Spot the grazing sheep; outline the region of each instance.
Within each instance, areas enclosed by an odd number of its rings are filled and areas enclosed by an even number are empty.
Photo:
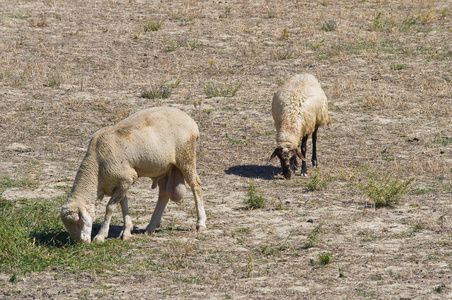
[[[270,159],[273,159],[276,155],[280,160],[284,177],[289,180],[298,167],[297,157],[302,160],[302,167],[301,174],[307,177],[306,154],[306,143],[309,135],[312,134],[312,142],[313,146],[312,161],[313,166],[317,167],[316,145],[317,135],[317,131],[319,127],[331,123],[331,119],[328,115],[328,109],[327,98],[316,78],[309,74],[293,75],[278,89],[273,98],[272,107],[272,111],[274,122],[277,132],[276,138],[277,146]],[[301,151],[297,148],[301,138]]]
[[[153,180],[152,188],[159,186],[158,201],[150,222],[146,229],[146,233],[152,233],[160,223],[163,212],[169,200],[180,201],[186,192],[184,179],[192,189],[197,213],[197,230],[205,229],[206,216],[203,205],[201,183],[196,171],[196,143],[199,137],[198,127],[193,119],[179,109],[162,107],[142,110],[132,115],[115,125],[101,129],[94,134],[89,144],[87,152],[77,173],[72,190],[66,202],[61,209],[60,216],[72,239],[76,242],[80,241],[89,243],[91,239],[91,233],[95,212],[96,194],[98,202],[106,195],[111,197],[106,207],[105,218],[99,232],[93,240],[102,242],[108,235],[109,225],[113,211],[119,202],[122,209],[124,224],[120,237],[127,239],[131,238],[132,223],[128,210],[128,205],[126,193],[138,177],[149,177]]]

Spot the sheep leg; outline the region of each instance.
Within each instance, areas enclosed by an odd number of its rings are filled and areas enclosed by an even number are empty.
[[[206,228],[205,221],[206,223],[206,215],[203,204],[201,181],[197,174],[195,170],[195,166],[190,170],[181,170],[187,183],[190,186],[193,193],[195,204],[197,215],[197,220],[196,227],[197,231],[204,231]]]
[[[101,228],[98,233],[93,240],[94,241],[99,242],[103,242],[108,235],[111,218],[114,210],[119,202],[123,200],[125,197],[126,192],[121,192],[124,190],[120,189],[122,191],[115,191],[109,201],[106,207],[106,211],[103,223],[102,222]]]
[[[126,196],[120,201],[121,209],[122,207],[123,219],[124,226],[118,238],[122,238],[123,240],[127,240],[132,238],[132,236],[131,232],[133,228],[133,224],[130,215],[129,216],[128,201],[127,196]]]
[[[312,142],[313,146],[312,153],[312,163],[313,167],[318,167],[318,165],[316,153],[316,149],[317,133],[318,128],[317,126],[312,134]]]
[[[150,234],[154,233],[156,228],[160,226],[160,224],[164,210],[166,207],[169,201],[169,196],[166,190],[166,186],[168,181],[168,177],[166,175],[165,177],[161,179],[158,181],[159,189],[159,194],[156,206],[152,216],[149,224],[146,228],[146,230],[145,234]]]
[[[307,135],[302,138],[301,148],[301,152],[303,157],[306,158],[307,145],[308,135]],[[303,161],[302,159],[302,163],[301,174],[303,176],[307,176],[307,166],[306,161]]]

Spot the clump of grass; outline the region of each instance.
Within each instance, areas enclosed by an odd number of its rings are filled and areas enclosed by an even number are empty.
[[[442,293],[445,287],[446,287],[444,283],[438,286],[433,289],[435,293]]]
[[[180,83],[181,81],[182,80],[178,79],[176,81],[170,84],[163,84],[156,88],[151,88],[148,90],[145,86],[142,90],[140,94],[142,98],[153,99],[164,99],[169,98],[171,94],[173,89],[177,87]]]
[[[437,20],[437,16],[435,10],[433,9],[431,9],[426,12],[419,15],[418,18],[420,22],[424,25],[428,24],[436,20]]]
[[[376,207],[382,207],[391,206],[398,203],[398,201],[406,192],[410,184],[414,179],[414,178],[404,181],[398,179],[394,179],[387,176],[381,177],[372,171],[368,168],[366,168],[367,173],[368,177],[366,184],[358,184],[357,188],[364,192],[370,199],[374,201]]]
[[[330,263],[333,257],[332,253],[328,252],[324,252],[326,253],[319,253],[318,256],[318,261],[320,265],[324,266]]]
[[[383,17],[382,13],[380,11],[370,25],[371,28],[377,31],[383,31],[387,32],[392,30],[392,29],[395,25],[393,21],[387,18]]]
[[[162,24],[162,21],[161,21],[148,20],[143,23],[143,28],[145,32],[152,31],[157,31],[161,28]]]
[[[315,51],[319,50],[322,46],[324,41],[326,40],[324,39],[320,40],[322,41],[316,42],[312,42],[308,45],[311,50]]]
[[[444,146],[448,146],[446,145],[452,144],[452,138],[446,137],[447,136],[442,136],[438,133],[439,134],[436,134],[434,139],[433,142],[439,144],[443,145]]]
[[[322,227],[323,225],[323,223],[321,223],[315,227],[312,231],[307,234],[307,240],[304,246],[304,248],[311,248],[316,246],[320,241],[319,235]]]
[[[291,237],[291,233],[289,233],[289,234],[283,242],[275,245],[276,244],[265,245],[260,247],[260,253],[266,256],[273,255],[284,251],[290,248],[289,238]]]
[[[445,19],[447,17],[448,13],[446,8],[445,8],[441,10],[441,19]]]
[[[245,140],[240,140],[232,138],[231,139],[227,133],[225,135],[229,142],[233,145],[247,144],[246,143],[248,142]]]
[[[251,183],[249,183],[248,194],[248,199],[245,200],[245,204],[247,205],[247,209],[256,209],[265,208],[267,200],[261,195],[257,195],[256,193],[255,186]]]
[[[194,50],[201,47],[202,45],[202,43],[198,41],[200,40],[194,39],[190,39],[192,40],[187,41],[186,45],[187,45],[189,49],[193,51]]]
[[[245,268],[247,278],[251,278],[252,277],[252,273],[254,269],[253,258],[253,256],[249,255],[247,262],[247,264]]]
[[[31,17],[30,15],[21,11],[17,11],[19,12],[11,13],[6,13],[5,15],[10,18],[21,19],[27,19]]]
[[[185,47],[189,48],[188,49],[193,51],[194,50],[202,47],[203,46],[202,42],[195,38],[192,38],[184,37],[177,40],[177,45],[174,46]]]
[[[336,21],[332,20],[326,20],[328,21],[324,21],[321,28],[322,31],[330,32],[338,30],[337,29],[337,25]]]
[[[280,49],[275,51],[272,53],[273,57],[279,60],[283,60],[296,58],[300,56],[299,55],[295,50],[291,49],[283,48],[285,49]]]
[[[287,28],[284,28],[281,33],[281,39],[287,40],[288,38],[289,40],[289,33]]]
[[[277,14],[275,10],[269,7],[267,7],[267,14],[268,18],[273,19],[271,18],[276,18],[277,16]]]
[[[203,88],[207,98],[220,97],[234,97],[242,86],[242,83],[230,83],[221,85],[213,83],[209,82],[211,83],[208,83],[204,84]]]
[[[46,81],[43,86],[55,88],[60,86],[62,83],[62,79],[61,75],[58,71],[54,70],[47,76]]]
[[[171,42],[166,45],[166,50],[167,52],[171,52],[176,51],[177,47],[177,43],[173,42]]]
[[[27,83],[27,77],[25,71],[20,72],[20,74],[14,74],[7,70],[3,70],[0,74],[0,80],[5,82],[5,83],[9,84],[14,87],[25,87]]]
[[[405,64],[397,63],[392,63],[390,66],[391,70],[395,70],[396,71],[400,70],[407,69],[407,66]]]
[[[328,183],[332,181],[334,177],[330,177],[326,179],[322,179],[320,175],[320,168],[316,168],[313,173],[310,177],[308,182],[306,184],[308,191],[319,191],[323,190],[327,187]]]

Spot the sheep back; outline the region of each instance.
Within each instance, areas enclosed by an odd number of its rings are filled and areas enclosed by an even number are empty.
[[[327,98],[318,81],[312,74],[298,74],[291,77],[278,89],[273,98],[272,107],[272,111],[275,127],[277,131],[276,139],[278,144],[286,142],[297,144],[300,138],[310,134],[317,128],[328,124],[332,121],[328,115],[328,107]]]
[[[198,127],[192,118],[182,111],[176,108],[160,107],[142,110],[132,115],[113,126],[104,128],[94,134],[91,151],[95,151],[99,165],[100,178],[102,182],[98,182],[107,196],[113,192],[109,187],[114,187],[119,179],[132,176],[135,180],[139,177],[157,178],[169,172],[172,166],[178,167],[187,162],[191,162],[196,154],[196,141],[199,137]]]

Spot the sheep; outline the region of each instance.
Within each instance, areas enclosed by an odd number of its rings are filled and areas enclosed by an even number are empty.
[[[206,216],[203,204],[201,182],[196,171],[196,144],[199,137],[198,127],[193,119],[179,109],[164,107],[156,107],[139,111],[113,126],[106,127],[96,132],[92,137],[85,156],[76,175],[72,189],[67,200],[61,209],[60,216],[71,238],[76,242],[91,243],[91,233],[95,212],[96,194],[99,202],[106,195],[111,197],[106,207],[105,217],[98,234],[94,237],[94,241],[103,242],[108,235],[110,221],[114,209],[119,202],[122,209],[124,225],[120,237],[125,240],[131,238],[132,222],[128,210],[127,191],[139,177],[148,177],[152,179],[152,190],[159,186],[159,193],[157,203],[149,224],[146,228],[146,234],[152,234],[160,224],[163,212],[169,200],[180,201],[186,192],[185,180],[193,192],[197,216],[196,228],[199,232],[205,229]]]
[[[332,121],[328,114],[328,109],[327,98],[318,81],[313,75],[305,73],[295,75],[289,78],[277,91],[274,95],[272,103],[272,112],[274,123],[277,133],[276,137],[277,147],[271,155],[270,160],[277,156],[280,160],[285,179],[290,179],[294,173],[298,168],[298,162],[297,157],[302,160],[301,176],[307,176],[306,155],[306,143],[309,135],[312,134],[313,153],[312,154],[312,163],[314,167],[318,166],[316,151],[317,131],[319,127],[331,123]],[[301,152],[298,147],[301,138]]]

